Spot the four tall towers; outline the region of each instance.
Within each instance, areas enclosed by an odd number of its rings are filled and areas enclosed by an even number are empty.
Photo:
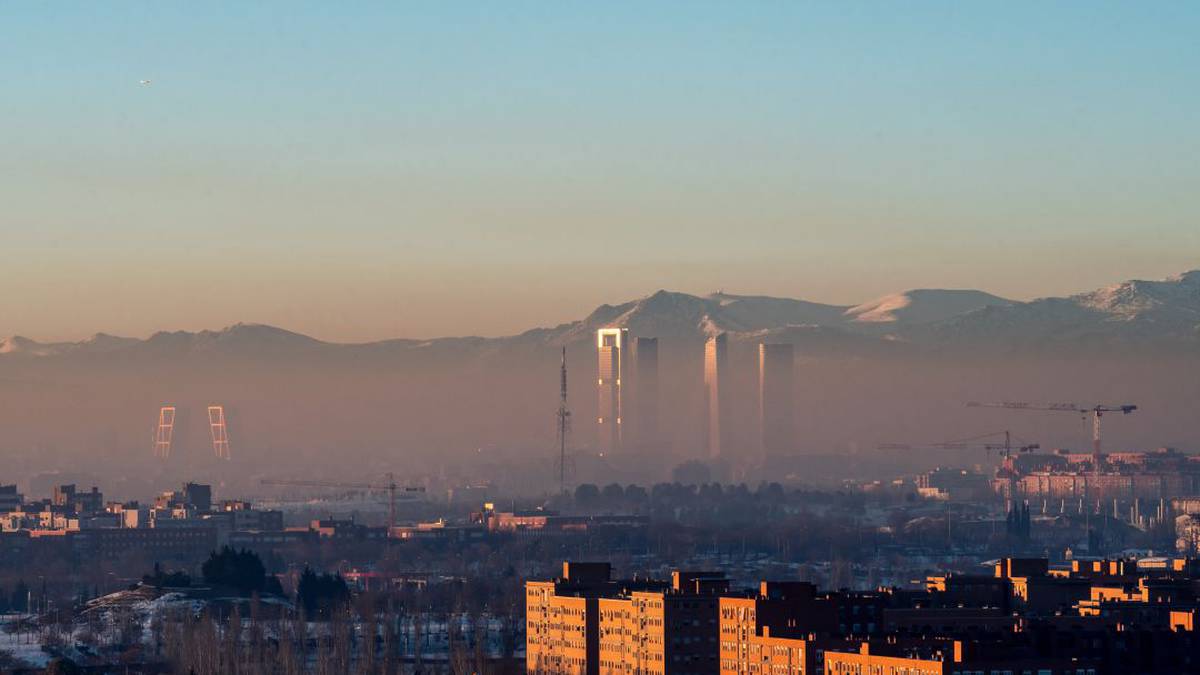
[[[795,448],[794,348],[792,344],[757,344],[756,387],[753,398],[756,417],[755,442],[739,438],[734,407],[736,397],[728,334],[719,333],[708,338],[704,350],[704,395],[703,446],[708,459],[753,458],[754,463],[764,462],[769,456],[790,454]],[[651,337],[630,338],[628,329],[612,327],[597,330],[598,380],[598,442],[603,451],[614,451],[635,446],[652,447],[659,441],[659,339]]]

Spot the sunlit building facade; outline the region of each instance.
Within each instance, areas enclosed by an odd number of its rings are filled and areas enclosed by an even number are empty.
[[[705,347],[705,370],[704,374],[706,398],[706,443],[709,457],[713,459],[722,457],[733,449],[732,436],[733,428],[731,416],[732,397],[727,334],[721,333],[709,338]]]
[[[628,330],[623,328],[602,328],[597,331],[598,367],[598,413],[597,417],[598,439],[601,448],[610,452],[618,450],[623,446],[623,410],[622,387],[623,362],[629,343]]]

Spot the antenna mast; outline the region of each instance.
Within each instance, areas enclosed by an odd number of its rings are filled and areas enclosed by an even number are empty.
[[[567,440],[570,430],[570,413],[567,400],[567,369],[565,357],[565,345],[562,350],[560,373],[560,405],[556,414],[558,424],[557,431],[560,452],[559,463],[560,494],[566,494],[566,469],[567,455],[566,450]]]

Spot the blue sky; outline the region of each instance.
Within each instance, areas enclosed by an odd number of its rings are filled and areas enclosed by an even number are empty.
[[[976,287],[1017,298],[1076,291],[1134,276],[1157,277],[1200,266],[1200,46],[1200,5],[1185,3],[306,3],[116,3],[0,4],[0,203],[1,331],[51,339],[262,321],[336,339],[508,332],[576,317],[592,307],[665,288],[779,294],[847,304],[908,287]]]

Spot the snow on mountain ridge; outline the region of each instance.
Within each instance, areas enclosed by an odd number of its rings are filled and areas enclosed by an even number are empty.
[[[1034,346],[1104,344],[1117,345],[1188,345],[1200,341],[1200,271],[1192,271],[1160,281],[1134,280],[1067,297],[1048,297],[1006,306],[994,306],[948,319],[931,326],[932,334],[919,336],[939,344]]]
[[[847,310],[847,306],[832,305],[795,299],[766,296],[750,296],[732,295],[721,292],[708,296],[708,299],[716,301],[726,320],[738,324],[744,330],[752,330],[777,327],[794,324],[837,324],[841,322],[843,313]]]
[[[33,354],[39,352],[44,347],[42,344],[25,337],[17,335],[0,339],[0,354]]]
[[[1159,281],[1131,280],[1071,297],[1082,306],[1108,314],[1113,320],[1128,321],[1164,310],[1200,318],[1200,271],[1192,271]]]
[[[738,332],[774,328],[794,324],[838,324],[846,307],[768,296],[745,296],[716,293],[704,296],[660,290],[650,295],[619,305],[602,305],[581,321],[572,324],[557,336],[556,341],[562,343],[588,338],[596,328],[608,326],[624,327],[639,335],[653,335],[666,338],[691,338],[707,336],[722,332]]]
[[[900,293],[888,295],[846,310],[845,317],[850,321],[869,324],[930,323],[944,320],[990,306],[1009,306],[1013,301],[980,291],[951,289],[914,289]]]
[[[236,324],[220,330],[159,332],[145,339],[119,337],[100,333],[82,342],[42,343],[19,336],[0,339],[0,356],[13,358],[136,352],[164,355],[199,354],[239,354],[249,357],[312,353],[316,350],[350,349],[354,353],[396,353],[419,346],[459,354],[514,345],[563,345],[594,340],[595,329],[612,325],[628,328],[636,335],[695,341],[719,332],[742,334],[805,327],[806,340],[819,333],[823,340],[849,340],[856,335],[876,340],[882,336],[911,345],[1031,344],[1050,341],[1062,344],[1081,339],[1093,341],[1200,340],[1200,269],[1157,281],[1132,280],[1078,295],[1018,302],[974,290],[917,289],[890,295],[852,307],[765,296],[743,296],[720,292],[702,296],[663,290],[619,305],[602,305],[580,320],[500,338],[437,338],[429,340],[387,340],[358,344],[332,343],[264,324]]]

